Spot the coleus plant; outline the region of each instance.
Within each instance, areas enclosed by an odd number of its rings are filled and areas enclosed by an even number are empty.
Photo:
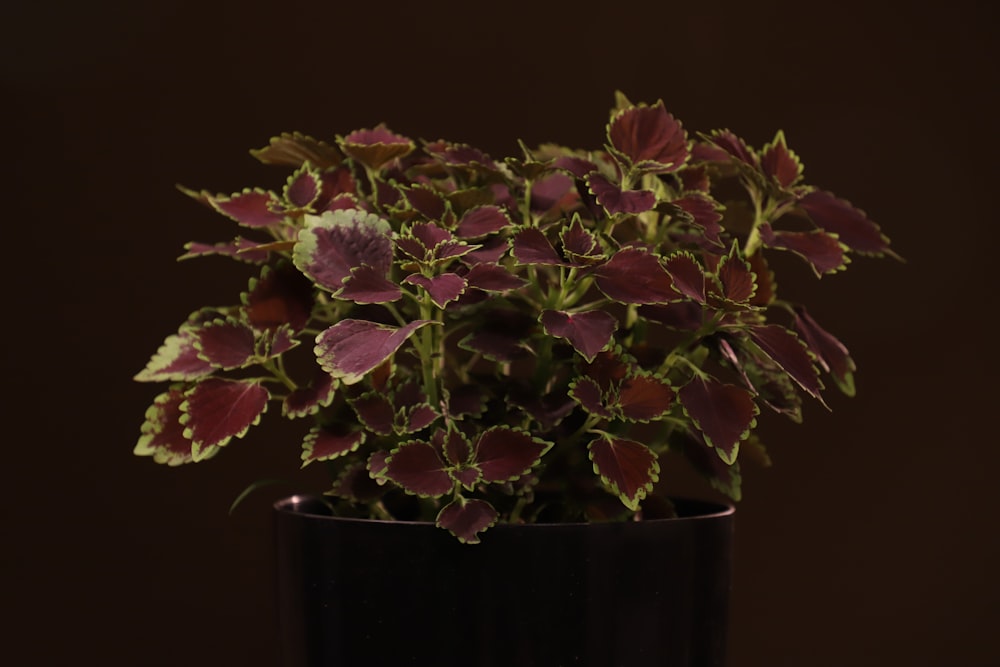
[[[547,144],[499,161],[461,142],[412,140],[382,125],[345,134],[329,144],[298,133],[283,134],[252,154],[262,162],[291,170],[282,190],[248,189],[229,195],[183,191],[242,226],[246,233],[222,244],[189,243],[183,258],[220,255],[259,267],[237,305],[197,309],[165,342],[135,380],[170,383],[148,409],[135,452],[171,466],[213,458],[273,408],[290,421],[310,418],[288,445],[304,466],[323,463],[331,472],[330,501],[341,515],[435,521],[464,542],[474,543],[495,522],[585,521],[662,516],[671,509],[658,483],[662,458],[669,453],[704,475],[715,489],[739,499],[741,455],[768,460],[754,432],[762,408],[801,421],[804,395],[822,402],[823,377],[852,395],[855,366],[845,346],[813,319],[803,306],[778,299],[771,253],[792,253],[820,276],[844,270],[851,255],[893,256],[888,240],[864,212],[829,192],[803,183],[803,165],[781,134],[757,150],[727,129],[691,136],[662,104],[633,104],[618,93],[602,149],[583,151]]]

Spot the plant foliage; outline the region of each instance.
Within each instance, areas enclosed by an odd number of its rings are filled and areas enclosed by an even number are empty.
[[[304,466],[322,461],[331,471],[330,499],[347,515],[430,520],[471,544],[495,522],[567,521],[644,515],[656,497],[663,454],[674,451],[721,492],[740,498],[740,452],[767,461],[754,430],[762,409],[800,419],[803,395],[821,401],[824,376],[852,395],[855,366],[845,346],[799,305],[778,299],[772,257],[780,251],[799,256],[818,277],[845,269],[851,255],[895,256],[880,228],[852,203],[803,182],[803,165],[781,134],[757,150],[726,129],[692,137],[662,105],[632,104],[619,94],[600,150],[581,151],[548,144],[499,161],[463,143],[415,141],[381,125],[348,133],[330,144],[296,133],[282,134],[253,155],[292,172],[280,189],[250,188],[228,195],[183,191],[237,223],[245,234],[223,243],[190,243],[184,258],[217,254],[259,267],[236,306],[196,310],[163,344],[135,380],[170,384],[148,409],[135,452],[171,466],[211,458],[255,425],[272,402],[286,419],[311,419],[295,452]]]

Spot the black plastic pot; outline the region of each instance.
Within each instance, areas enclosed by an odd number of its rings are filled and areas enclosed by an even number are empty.
[[[425,523],[388,522],[335,518],[319,498],[294,496],[275,504],[279,615],[283,663],[286,667],[314,666],[369,667],[411,665],[419,667],[699,667],[724,665],[731,572],[733,507],[694,501],[674,501],[681,518],[619,523],[523,525],[497,525],[483,534],[481,545],[462,545],[445,531]]]

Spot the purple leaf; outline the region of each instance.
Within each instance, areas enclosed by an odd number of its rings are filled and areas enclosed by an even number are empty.
[[[280,201],[273,193],[258,189],[251,190],[247,189],[240,193],[236,193],[228,197],[220,195],[214,197],[208,196],[209,203],[218,211],[242,225],[253,228],[268,227],[276,227],[284,221],[284,214]]]
[[[546,332],[550,335],[566,339],[589,362],[593,361],[595,355],[608,345],[618,325],[617,319],[608,312],[601,310],[571,314],[560,311],[546,310],[541,313],[541,322]]]
[[[453,490],[454,484],[447,470],[449,466],[442,461],[433,445],[423,441],[409,441],[392,450],[386,462],[386,469],[382,474],[409,492],[424,497],[439,497]]]
[[[428,187],[420,186],[410,187],[402,190],[404,196],[409,204],[424,217],[430,220],[442,220],[447,210],[446,201],[438,192]]]
[[[214,446],[223,447],[232,437],[242,437],[252,425],[257,424],[261,415],[265,412],[270,394],[259,382],[251,380],[232,380],[217,378],[209,378],[201,381],[185,393],[185,400],[181,407],[185,435],[194,442],[193,454],[196,461],[203,458],[202,454]]]
[[[347,135],[340,142],[341,149],[347,154],[358,161],[373,169],[379,169],[388,162],[407,155],[414,150],[415,146],[412,140],[404,136],[393,133],[384,124],[380,124],[374,128],[358,130]]]
[[[694,431],[681,440],[681,450],[684,456],[692,465],[695,470],[709,480],[711,486],[731,499],[738,502],[741,498],[741,480],[740,465],[738,461],[729,466],[718,454],[718,450],[714,450],[707,445],[702,438],[700,432]]]
[[[639,314],[646,319],[657,322],[674,329],[690,331],[698,331],[702,326],[704,322],[705,311],[702,306],[693,301],[684,301],[663,305],[644,305],[639,307]]]
[[[557,172],[552,172],[534,181],[531,191],[531,209],[544,215],[549,212],[558,213],[571,209],[578,200],[578,196],[573,178],[565,174]]]
[[[803,166],[798,156],[787,148],[783,131],[779,131],[773,141],[765,146],[761,153],[760,164],[762,171],[769,176],[783,189],[789,188],[797,183],[802,178]]]
[[[636,304],[664,303],[677,300],[677,293],[671,288],[671,278],[656,256],[638,248],[626,248],[617,252],[605,263],[594,270],[597,286],[606,296],[621,303]]]
[[[831,374],[840,389],[848,396],[853,396],[855,392],[853,373],[856,369],[855,363],[850,356],[847,348],[837,339],[817,324],[803,306],[794,306],[794,325],[796,330],[817,358],[824,369]]]
[[[320,195],[322,184],[318,175],[304,165],[288,178],[284,191],[284,196],[286,200],[299,209],[305,209],[315,202]]]
[[[563,249],[567,256],[572,259],[575,264],[587,265],[599,262],[605,259],[602,248],[594,235],[588,230],[583,227],[579,216],[575,216],[570,226],[563,229],[560,233]]]
[[[487,239],[480,247],[472,250],[462,256],[462,262],[470,266],[474,266],[481,263],[496,264],[507,252],[510,246],[508,240],[497,237]]]
[[[587,159],[569,155],[565,155],[556,158],[553,162],[553,167],[566,171],[573,175],[577,180],[583,180],[587,174],[598,170],[598,165]]]
[[[314,301],[312,283],[291,265],[282,262],[277,268],[267,267],[263,268],[259,279],[251,279],[248,292],[242,298],[250,325],[258,329],[275,329],[287,323],[295,333],[302,330],[310,319]]]
[[[474,459],[482,474],[482,480],[489,483],[512,481],[522,476],[537,464],[541,456],[551,448],[552,444],[531,436],[528,432],[504,427],[494,427],[484,432],[479,438],[476,445]]]
[[[157,396],[152,405],[147,409],[140,436],[133,453],[140,456],[152,456],[155,463],[176,466],[194,461],[192,453],[193,443],[184,433],[184,428],[180,422],[181,413],[180,406],[184,399],[183,391],[179,385]],[[202,458],[207,458],[215,452],[206,452]]]
[[[722,257],[717,268],[716,273],[722,288],[722,297],[728,301],[739,304],[747,304],[754,295],[756,290],[755,274],[751,271],[749,264],[736,255],[731,255]]]
[[[613,418],[614,414],[605,405],[604,396],[601,388],[596,381],[588,377],[580,377],[571,383],[569,393],[572,398],[578,403],[589,413],[607,419]]]
[[[189,327],[182,327],[178,334],[168,336],[143,370],[133,377],[136,381],[143,382],[181,381],[200,379],[214,372],[215,368],[205,360],[199,357],[195,344],[195,330]]]
[[[537,324],[535,319],[520,311],[505,309],[497,309],[487,312],[483,325],[460,341],[461,348],[480,353],[488,359],[501,362],[512,361],[525,355],[530,349],[527,340]]]
[[[495,508],[488,502],[481,500],[458,497],[441,509],[436,520],[436,525],[449,531],[461,542],[467,544],[478,544],[480,540],[479,534],[495,524],[498,518],[498,514]]]
[[[799,205],[814,224],[826,231],[837,235],[839,240],[853,250],[862,254],[878,256],[884,254],[899,258],[896,254],[889,249],[889,239],[881,233],[879,226],[870,220],[864,212],[854,207],[847,201],[836,197],[831,193],[824,191],[815,191],[806,195],[799,201]]]
[[[355,503],[368,503],[376,500],[383,495],[382,487],[372,478],[363,462],[359,462],[350,465],[338,476],[328,493]]]
[[[289,418],[298,418],[317,413],[321,407],[329,406],[334,399],[336,384],[331,376],[320,369],[316,369],[319,371],[310,385],[297,389],[289,394],[284,400],[282,407],[282,414]]]
[[[402,289],[386,277],[384,271],[367,265],[362,265],[351,270],[350,276],[344,280],[343,287],[334,294],[337,298],[354,302],[358,304],[372,304],[393,302],[402,298]]]
[[[604,435],[591,441],[588,447],[590,459],[593,463],[594,470],[613,493],[619,497],[625,506],[632,510],[637,510],[642,499],[652,490],[655,483],[659,478],[659,464],[656,454],[643,444],[633,441]]]
[[[705,291],[705,277],[703,268],[691,254],[686,252],[676,252],[664,261],[665,268],[671,279],[673,287],[681,294],[703,304],[706,300]]]
[[[808,232],[778,231],[773,230],[770,225],[764,224],[760,226],[762,243],[771,248],[790,250],[804,259],[810,264],[815,274],[819,277],[825,273],[832,273],[845,268],[849,260],[844,251],[845,247],[839,242],[837,238],[821,230],[816,230]]]
[[[445,273],[429,278],[423,275],[414,273],[408,276],[403,282],[420,286],[428,293],[432,301],[440,308],[444,308],[448,303],[457,299],[466,289],[466,279],[454,273]]]
[[[456,232],[459,237],[464,239],[481,237],[506,228],[512,224],[510,218],[502,208],[491,205],[485,205],[470,209],[465,212],[458,224]]]
[[[472,444],[459,430],[450,430],[444,440],[442,448],[446,459],[452,466],[459,466],[470,462],[473,452]]]
[[[370,371],[394,354],[398,349],[414,331],[431,322],[427,320],[414,321],[400,328],[379,324],[364,320],[346,319],[328,328],[318,336],[315,351],[320,366],[334,377],[339,379],[345,384],[353,384],[359,381]]]
[[[755,418],[759,411],[751,393],[741,387],[722,383],[714,379],[696,376],[679,391],[679,398],[685,412],[703,435],[707,445],[716,449],[720,457],[728,464],[734,463],[738,453],[739,443],[747,437],[756,423]]]
[[[499,168],[488,155],[480,150],[466,144],[437,141],[425,145],[424,149],[427,153],[446,165],[461,167],[474,167],[479,166],[495,172]]]
[[[365,439],[365,431],[348,431],[344,429],[337,430],[317,426],[312,429],[304,439],[301,457],[303,467],[315,461],[324,461],[334,459],[357,450]]]
[[[286,166],[297,168],[307,161],[317,168],[323,169],[336,166],[341,162],[342,156],[336,148],[309,136],[294,131],[294,133],[284,133],[277,137],[271,138],[268,146],[260,149],[250,150],[251,154],[263,163],[273,165]]]
[[[656,196],[654,192],[646,190],[622,190],[620,186],[596,171],[587,176],[586,181],[590,191],[596,198],[598,203],[611,215],[620,214],[638,214],[652,209],[656,203]]]
[[[247,325],[237,320],[229,319],[208,323],[192,332],[195,347],[198,351],[200,357],[216,368],[225,369],[241,368],[253,362],[255,355],[255,336],[253,330]]]
[[[707,138],[713,144],[724,151],[730,156],[745,164],[756,168],[758,165],[758,160],[756,156],[743,140],[727,129],[713,131]]]
[[[473,266],[465,277],[468,286],[488,292],[505,292],[519,288],[527,284],[525,280],[513,274],[503,266],[496,264],[480,263]]]
[[[513,238],[513,254],[518,263],[530,265],[561,265],[565,264],[543,232],[536,228],[525,228],[518,232]]]
[[[661,100],[653,106],[643,106],[627,108],[615,115],[608,128],[608,138],[614,150],[628,159],[630,163],[640,170],[652,173],[666,173],[678,170],[688,159],[687,137],[679,121],[666,111]]]
[[[383,393],[375,391],[366,393],[354,399],[349,401],[359,420],[367,430],[379,435],[387,436],[393,434],[395,419],[395,410],[391,402]]]
[[[177,259],[182,260],[198,257],[217,255],[228,257],[252,264],[260,264],[266,262],[270,256],[270,252],[265,249],[256,249],[264,244],[252,241],[237,236],[233,241],[213,244],[190,242],[184,245],[186,252]]]
[[[621,384],[618,391],[618,408],[625,420],[646,422],[660,418],[670,410],[674,399],[674,391],[667,381],[653,376],[639,375],[624,380]]]
[[[489,396],[483,387],[477,384],[468,384],[455,387],[448,395],[448,412],[453,418],[460,419],[466,415],[475,417],[484,414]]]
[[[351,270],[366,264],[385,276],[391,267],[393,256],[390,224],[375,214],[370,214],[360,210],[342,210],[324,213],[320,216],[306,216],[306,227],[300,230],[297,242],[294,247],[293,258],[295,265],[318,284],[332,292],[341,289],[343,281],[351,275]]]
[[[823,387],[807,347],[795,334],[779,325],[763,325],[750,327],[748,331],[750,337],[759,348],[809,394],[827,406],[820,393]]]

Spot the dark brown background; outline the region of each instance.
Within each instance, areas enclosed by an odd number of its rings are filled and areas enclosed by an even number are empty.
[[[857,399],[829,395],[832,414],[812,405],[802,426],[761,418],[776,466],[749,472],[740,509],[730,666],[983,666],[999,664],[1000,587],[995,492],[998,469],[994,253],[1000,240],[992,202],[997,174],[996,51],[986,2],[949,1],[936,12],[832,3],[610,3],[600,11],[576,3],[471,4],[410,2],[406,10],[372,2],[176,2],[151,4],[96,2],[8,9],[0,42],[4,112],[4,378],[4,621],[0,649],[10,664],[61,665],[84,660],[115,666],[275,664],[268,503],[293,487],[265,490],[228,518],[228,504],[251,479],[295,474],[298,442],[267,427],[205,464],[172,471],[131,455],[143,412],[156,391],[129,380],[163,339],[196,306],[231,302],[248,276],[215,260],[174,264],[185,240],[223,240],[235,230],[177,193],[174,183],[226,192],[250,185],[277,186],[280,177],[246,155],[278,132],[296,129],[325,138],[384,120],[403,134],[470,142],[496,155],[513,154],[516,138],[598,148],[616,87],[637,101],[662,99],[690,130],[728,126],[758,146],[781,127],[805,162],[807,179],[854,201],[880,223],[909,263],[857,259],[847,273],[815,282],[804,273],[781,284],[785,292],[815,291],[813,313],[847,342],[860,366]]]

